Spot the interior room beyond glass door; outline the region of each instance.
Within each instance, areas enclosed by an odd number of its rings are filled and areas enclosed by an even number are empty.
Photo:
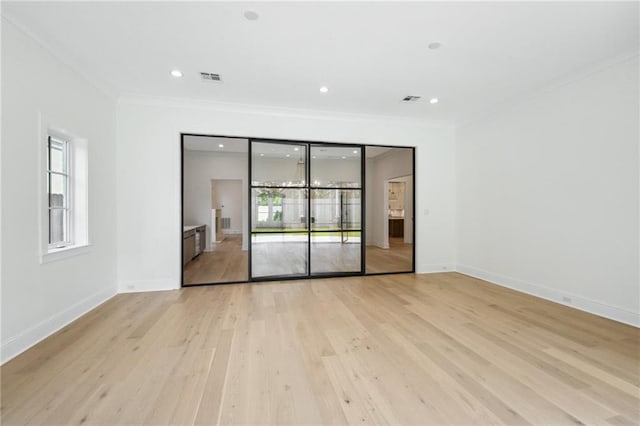
[[[301,143],[271,142],[263,142],[251,141],[251,195],[250,199],[251,219],[251,277],[255,279],[267,278],[308,276],[309,270],[308,247],[308,217],[307,144]]]
[[[331,274],[360,273],[362,268],[362,155],[361,147],[327,145],[310,145],[310,215],[311,219],[310,246],[310,265],[311,274]]]
[[[366,162],[366,193],[367,207],[366,224],[367,228],[365,248],[366,252],[366,274],[375,274],[413,272],[414,265],[414,148],[368,146],[365,148]]]
[[[248,280],[248,249],[249,237],[247,226],[248,154],[249,140],[241,138],[223,138],[195,135],[183,135],[182,146],[183,150],[182,207],[182,253],[183,269],[182,282],[184,286],[219,283],[244,282]]]

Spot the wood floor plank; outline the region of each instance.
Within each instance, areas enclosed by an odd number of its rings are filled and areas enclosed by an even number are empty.
[[[554,348],[546,349],[545,352],[572,365],[588,374],[593,376],[634,397],[640,397],[640,388],[604,371],[581,360]]]
[[[176,291],[118,295],[1,367],[1,424],[243,424],[413,424],[602,424],[619,425],[640,424],[640,330],[456,273],[414,274],[184,288]]]
[[[199,396],[198,400],[195,422],[197,424],[213,424],[218,422],[224,389],[230,357],[231,345],[234,332],[230,329],[226,329],[221,334],[212,357],[210,367],[206,374],[206,384],[202,394]]]

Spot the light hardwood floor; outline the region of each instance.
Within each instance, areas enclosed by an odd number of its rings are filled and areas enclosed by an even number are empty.
[[[308,244],[304,242],[272,242],[253,245],[252,262],[252,272],[255,277],[292,275],[301,275],[306,274],[308,261]],[[322,242],[320,243],[311,243],[310,256],[311,274],[320,273],[327,273],[360,272],[361,264],[361,248],[360,244],[334,242]]]
[[[366,246],[366,273],[401,272],[411,271],[412,267],[413,245],[404,243],[404,238],[389,238],[389,248],[385,249],[375,246]]]
[[[227,235],[222,242],[213,244],[213,251],[201,253],[198,257],[186,264],[184,268],[184,285],[189,285],[206,283],[248,281],[248,252],[242,250],[242,235]]]
[[[4,425],[32,423],[65,424],[475,424],[639,424],[640,330],[454,273],[425,275],[400,275],[201,287],[163,292],[118,295],[2,367],[2,421]]]
[[[184,285],[209,283],[248,281],[247,263],[248,259],[248,251],[242,251],[242,237],[238,235],[229,235],[220,243],[215,244],[213,251],[203,253],[186,265],[184,271]],[[254,247],[253,270],[255,276],[262,276],[296,274],[306,274],[307,243],[288,243],[263,243]],[[331,272],[351,272],[360,270],[360,252],[361,248],[359,244],[317,243],[312,245],[312,273]],[[366,273],[397,272],[411,271],[412,262],[412,244],[405,244],[402,238],[390,238],[388,250],[373,246],[366,246]]]

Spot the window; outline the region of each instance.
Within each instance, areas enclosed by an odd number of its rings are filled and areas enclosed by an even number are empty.
[[[261,222],[262,227],[273,227],[271,226],[281,227],[282,217],[283,194],[277,191],[264,191],[256,198],[257,208],[258,222]]]
[[[71,196],[70,185],[70,155],[69,142],[49,136],[48,140],[47,159],[47,187],[48,209],[48,240],[49,248],[62,248],[73,244],[71,233],[70,218],[72,213],[70,208],[71,204],[70,200]]]
[[[57,128],[42,125],[41,164],[42,175],[41,186],[41,262],[45,263],[76,255],[88,250],[88,157],[87,141]]]

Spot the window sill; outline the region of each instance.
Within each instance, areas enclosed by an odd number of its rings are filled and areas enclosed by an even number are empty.
[[[53,262],[64,259],[88,253],[91,249],[91,244],[84,244],[82,245],[77,245],[56,249],[52,249],[45,253],[41,255],[40,260],[41,264]]]

